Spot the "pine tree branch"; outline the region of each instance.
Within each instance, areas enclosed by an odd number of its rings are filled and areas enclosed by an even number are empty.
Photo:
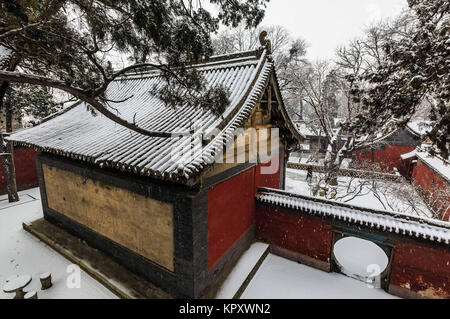
[[[25,26],[13,29],[10,29],[6,31],[2,31],[4,32],[0,34],[0,39],[3,38],[10,36],[14,34],[20,33],[30,28],[36,27],[43,24],[42,20],[38,22],[32,23],[25,25]],[[1,30],[0,32],[2,32]]]
[[[15,72],[4,71],[0,70],[0,81],[6,81],[16,83],[25,83],[34,85],[45,86],[59,89],[68,93],[92,106],[95,109],[106,117],[115,122],[129,129],[146,136],[167,138],[172,136],[172,133],[160,132],[155,132],[144,129],[132,123],[131,123],[116,115],[105,107],[101,102],[97,100],[98,96],[104,91],[98,90],[94,93],[87,92],[79,88],[69,86],[63,81],[53,79],[41,76],[27,74]]]

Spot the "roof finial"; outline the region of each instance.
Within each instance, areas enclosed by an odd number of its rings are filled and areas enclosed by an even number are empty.
[[[268,54],[271,54],[271,49],[272,51],[271,45],[271,41],[267,39],[266,40],[267,33],[268,35],[267,31],[264,30],[260,33],[259,38],[260,44],[267,49]]]

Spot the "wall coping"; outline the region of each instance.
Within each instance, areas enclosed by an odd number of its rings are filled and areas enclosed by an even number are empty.
[[[307,214],[316,215],[342,220],[350,223],[390,232],[447,244],[450,244],[450,223],[427,218],[422,218],[394,212],[379,210],[368,209],[366,208],[308,196],[290,193],[285,191],[267,188],[259,188],[256,198],[257,202],[264,204],[269,204],[287,208],[301,210]]]

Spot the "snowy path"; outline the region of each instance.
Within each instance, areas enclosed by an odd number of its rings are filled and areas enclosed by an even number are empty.
[[[236,265],[232,271],[224,282],[218,293],[216,297],[218,299],[231,299],[236,293],[252,270],[254,266],[265,252],[269,245],[264,243],[257,242],[252,245],[240,258]]]
[[[70,299],[83,298],[87,299],[116,298],[115,295],[83,271],[81,271],[81,288],[67,288],[66,281],[70,273],[66,272],[70,262],[21,228],[22,222],[35,220],[42,217],[42,209],[38,187],[30,190],[19,192],[21,201],[13,204],[8,203],[5,195],[0,197],[0,283],[2,287],[8,277],[19,274],[27,274],[32,276],[32,281],[24,290],[37,290],[39,299]],[[52,272],[53,287],[46,291],[40,290],[39,275],[44,272]],[[13,295],[4,293],[0,288],[0,299],[11,299]]]
[[[328,273],[285,259],[272,254],[269,254],[259,270],[242,295],[241,299],[323,299],[327,298],[334,299],[392,299],[397,297],[391,295],[380,289],[369,288],[365,283],[345,276],[337,273]]]

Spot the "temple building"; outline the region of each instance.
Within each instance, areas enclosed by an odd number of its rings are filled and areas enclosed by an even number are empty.
[[[125,75],[109,85],[106,94],[108,99],[121,102],[113,104],[122,118],[150,131],[165,133],[174,133],[174,137],[149,137],[135,132],[116,123],[102,115],[93,116],[84,103],[77,103],[48,120],[32,128],[20,131],[10,137],[15,146],[28,147],[41,152],[37,157],[37,169],[45,220],[61,227],[112,257],[121,264],[163,289],[187,297],[200,297],[214,290],[232,268],[239,257],[255,239],[255,197],[258,187],[284,188],[285,165],[289,150],[303,138],[293,125],[286,111],[279,88],[268,42],[257,50],[214,57],[195,67],[210,85],[222,85],[228,89],[231,103],[220,117],[207,110],[186,106],[168,107],[152,93],[152,89],[163,82],[163,76],[154,70]],[[200,148],[182,162],[173,159],[173,155],[184,151],[192,138],[177,136],[180,129],[189,130],[194,123],[203,131],[216,131],[215,135],[201,137]],[[256,141],[248,138],[242,149],[237,145],[235,131],[240,128],[258,131],[277,127],[277,133],[258,134]],[[252,161],[249,156],[255,143],[271,150],[269,160]],[[233,144],[233,154],[245,154],[245,162],[227,161],[229,153],[220,155],[224,144]],[[271,173],[262,173],[265,167],[276,167]]]

